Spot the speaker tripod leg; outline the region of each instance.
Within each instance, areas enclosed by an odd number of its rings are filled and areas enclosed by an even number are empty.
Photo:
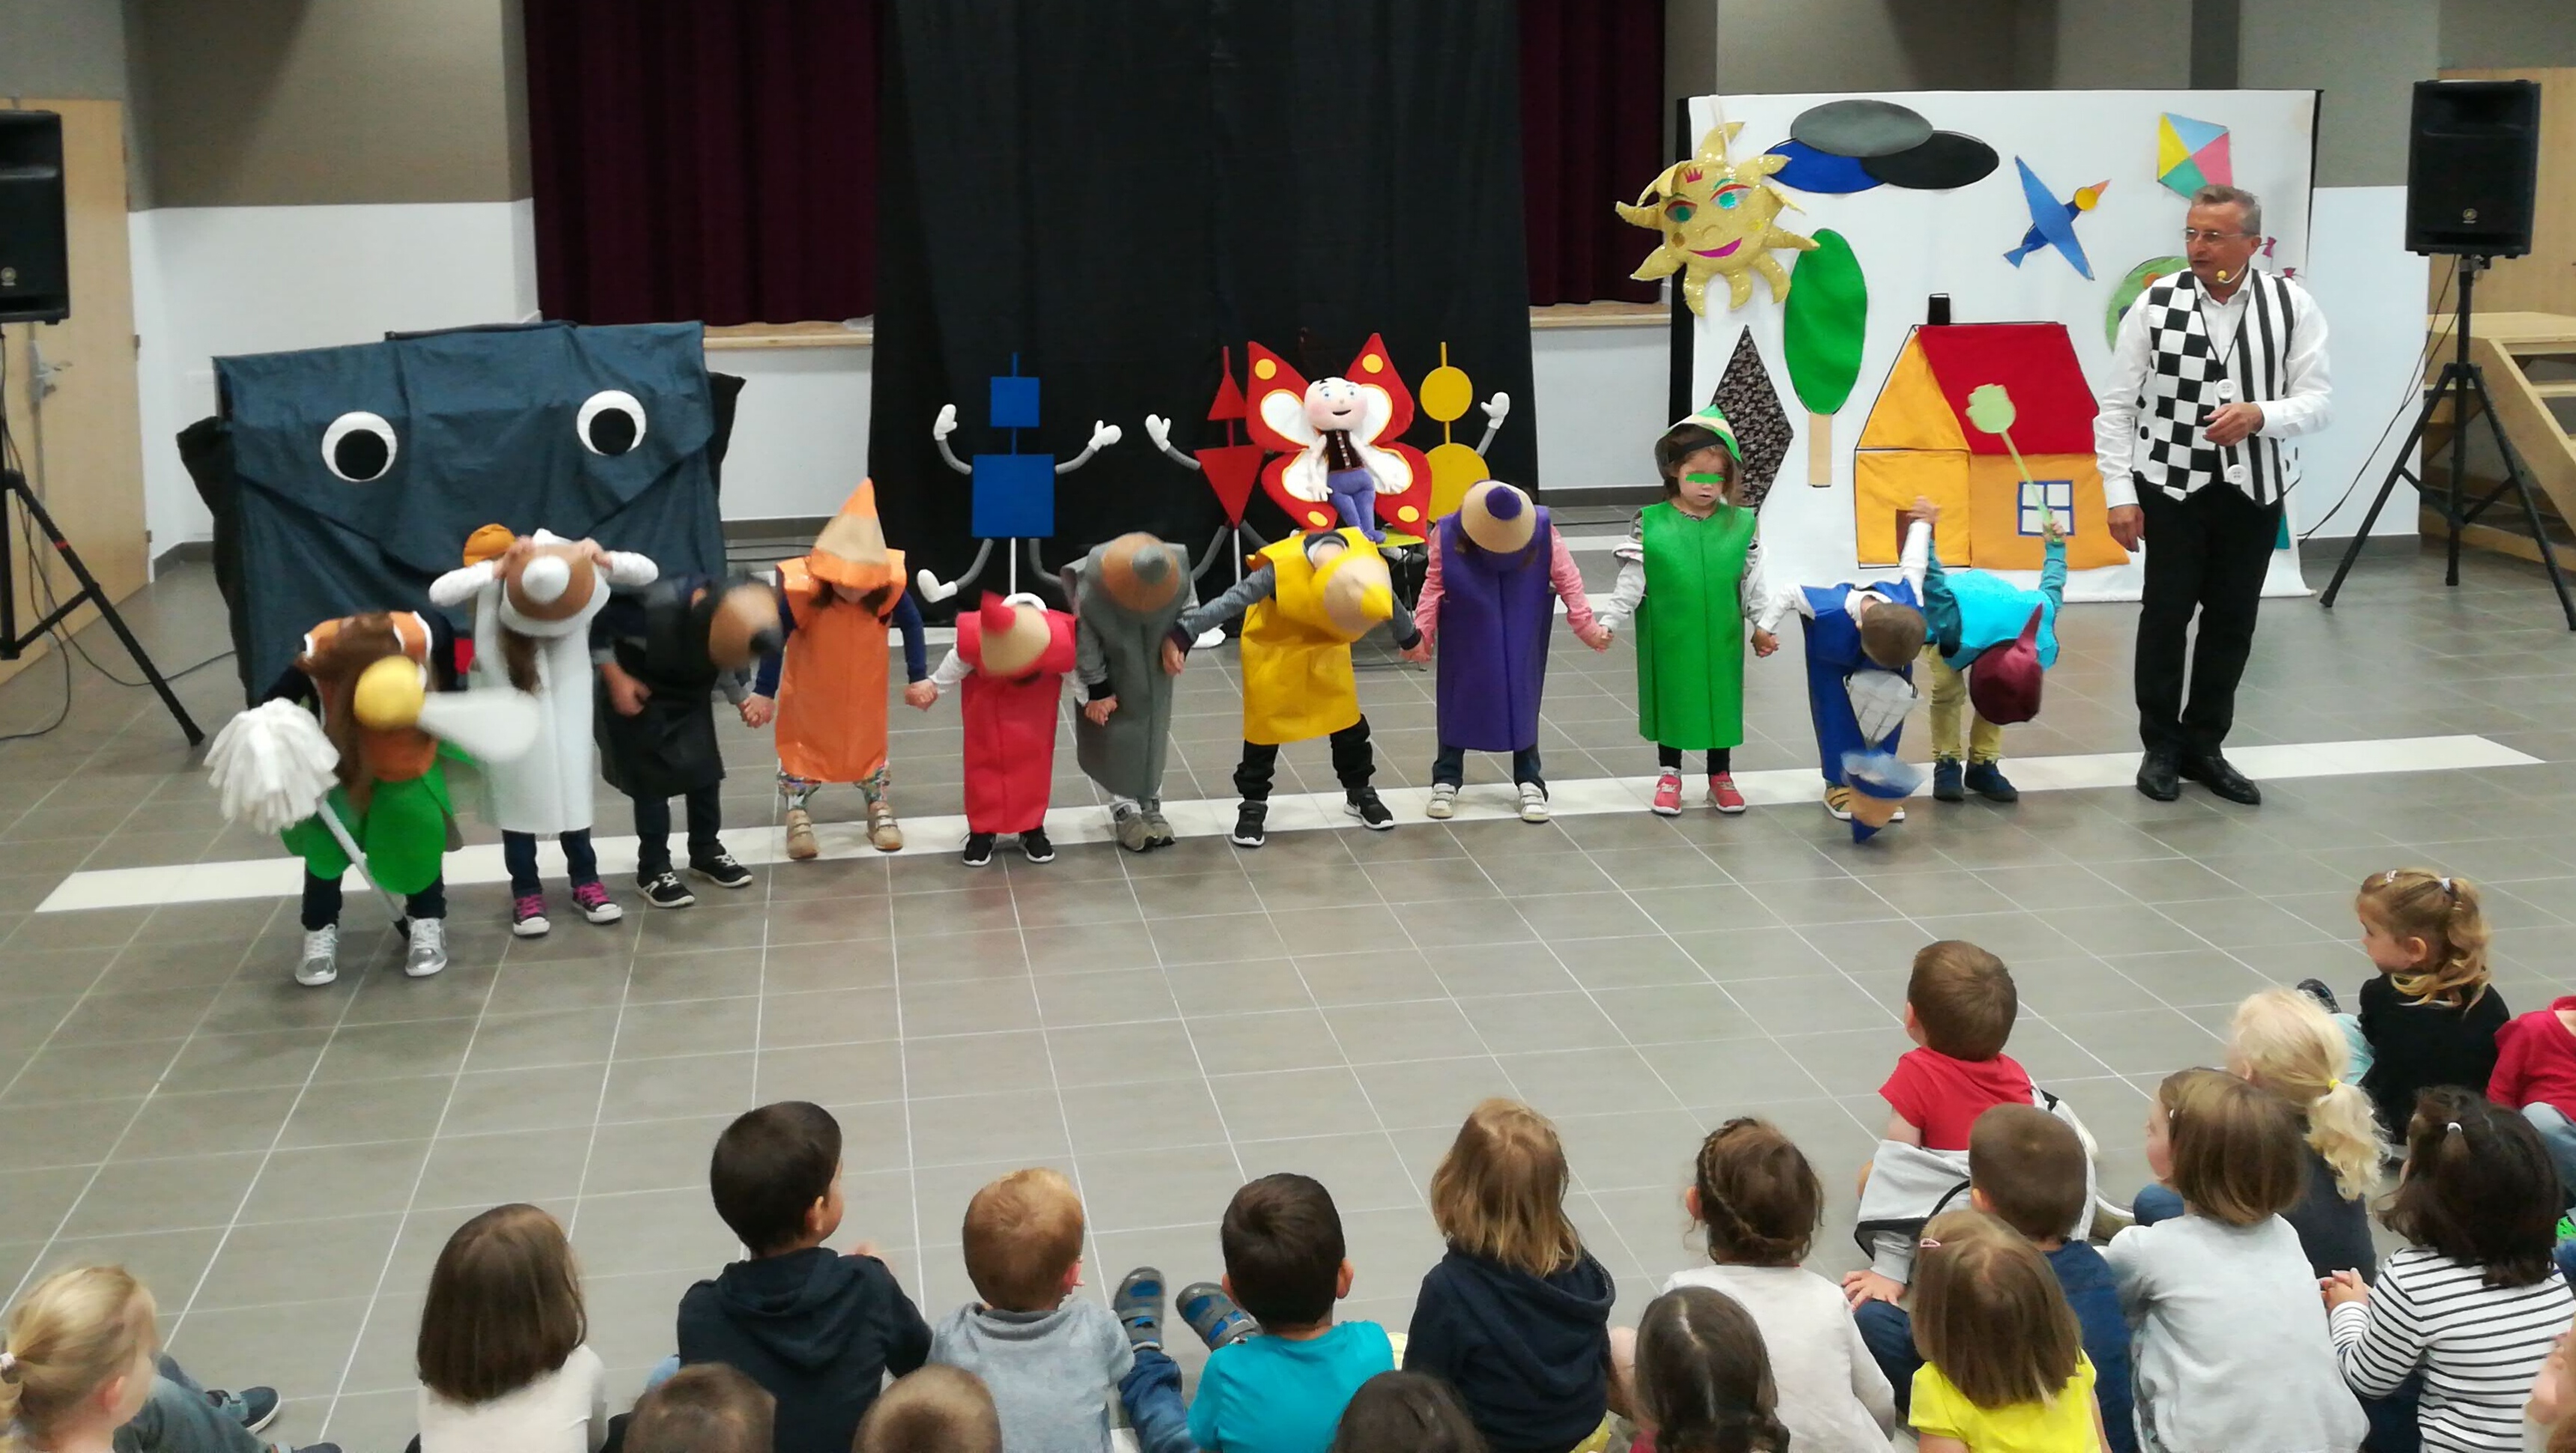
[[[2450,365],[2445,365],[2441,380],[2423,402],[2413,426],[2394,458],[2392,464],[2358,530],[2352,538],[2320,602],[2321,607],[2331,609],[2348,575],[2399,481],[2406,473],[2406,462],[2427,430],[2430,420],[2451,388]]]
[[[17,498],[43,531],[48,542],[71,571],[82,588],[66,606],[75,606],[84,598],[93,603],[180,728],[190,747],[202,744],[204,736],[140,642],[134,637],[118,610],[23,479],[13,472],[6,479],[7,492]],[[0,522],[0,537],[5,537],[5,522]],[[0,549],[6,549],[5,538],[0,538]]]

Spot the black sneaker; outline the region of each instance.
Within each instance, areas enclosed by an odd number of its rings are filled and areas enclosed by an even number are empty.
[[[1047,835],[1042,827],[1030,829],[1019,834],[1019,845],[1027,862],[1039,864],[1051,862],[1055,856],[1055,852]]]
[[[754,881],[753,876],[727,852],[721,850],[709,857],[691,859],[689,872],[720,887],[733,890],[746,888]]]
[[[1238,818],[1229,840],[1236,846],[1258,849],[1265,841],[1266,802],[1245,801],[1239,806]]]
[[[962,864],[971,867],[987,866],[992,860],[997,835],[990,833],[972,833],[966,838],[961,857]]]
[[[682,882],[676,873],[667,869],[651,875],[639,877],[638,886],[647,903],[657,908],[676,909],[692,906],[696,901],[694,895]]]
[[[205,1395],[209,1403],[253,1433],[264,1430],[277,1417],[282,1401],[274,1388],[253,1385],[234,1392],[218,1389],[206,1389]]]
[[[1394,824],[1392,812],[1382,803],[1374,788],[1364,788],[1348,791],[1346,801],[1346,813],[1358,819],[1365,828],[1375,831],[1390,830]]]
[[[2295,986],[2297,991],[2313,999],[2329,1014],[2340,1013],[2339,1003],[2332,990],[2319,979],[2309,978],[2298,982]]]

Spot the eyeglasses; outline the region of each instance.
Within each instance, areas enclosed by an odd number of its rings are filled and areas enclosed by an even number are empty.
[[[2185,227],[2180,234],[2186,245],[2199,241],[2220,242],[2239,237],[2251,237],[2256,234],[2244,232],[2232,232],[2204,231]]]

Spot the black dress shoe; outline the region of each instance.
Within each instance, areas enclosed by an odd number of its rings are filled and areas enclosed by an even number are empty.
[[[2249,806],[2260,805],[2261,791],[2257,785],[2235,769],[2218,753],[2187,757],[2180,766],[2180,776],[2203,784],[2214,794],[2228,801]]]
[[[2170,802],[2177,800],[2181,792],[2177,757],[2173,753],[2150,750],[2144,756],[2135,780],[2137,790],[2152,800]]]

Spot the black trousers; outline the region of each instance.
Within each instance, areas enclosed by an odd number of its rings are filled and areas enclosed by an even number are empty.
[[[638,798],[632,800],[638,841],[637,868],[639,878],[649,878],[673,868],[668,841],[673,819],[667,798]],[[723,851],[720,839],[720,786],[711,784],[685,795],[689,859],[694,862],[712,858]]]
[[[2232,724],[2235,694],[2246,663],[2257,622],[2261,592],[2283,519],[2280,502],[2259,507],[2235,487],[2217,482],[2179,501],[2152,487],[2140,487],[2147,547],[2144,590],[2134,658],[2134,686],[2144,747],[2189,756],[2218,752]],[[2197,635],[2190,652],[2189,697],[2185,702],[2185,640],[2197,613]]]
[[[343,904],[342,880],[321,878],[308,870],[304,876],[301,900],[300,923],[305,930],[314,931],[338,923]],[[408,919],[443,919],[446,915],[443,875],[420,891],[408,896],[404,910]]]
[[[1329,736],[1331,761],[1338,780],[1347,792],[1370,787],[1375,766],[1368,722],[1364,715],[1358,722]],[[1277,744],[1258,744],[1247,741],[1234,777],[1239,796],[1249,802],[1265,802],[1271,793],[1279,751]]]

